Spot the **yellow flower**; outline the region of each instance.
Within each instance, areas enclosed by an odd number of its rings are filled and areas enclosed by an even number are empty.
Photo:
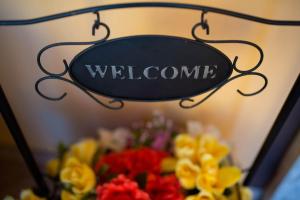
[[[165,173],[173,172],[175,171],[176,163],[177,163],[177,159],[176,159],[172,157],[167,157],[163,159],[161,163],[161,168],[162,172],[167,172]]]
[[[81,200],[82,196],[83,195],[76,195],[69,192],[65,190],[62,190],[61,195],[61,200]]]
[[[48,162],[46,168],[46,170],[47,174],[53,177],[57,176],[59,172],[59,167],[60,163],[58,159],[53,159],[49,161]]]
[[[46,198],[43,198],[36,195],[31,191],[33,190],[27,189],[25,190],[23,190],[20,195],[20,200],[46,200]]]
[[[203,190],[204,191],[202,191],[198,194],[189,196],[184,199],[186,200],[216,200],[216,199],[212,193],[208,192]]]
[[[203,190],[209,191],[209,192],[217,194],[222,194],[226,188],[230,187],[237,183],[240,180],[241,176],[241,172],[239,168],[235,167],[223,167],[219,169],[215,175],[212,173],[208,173],[204,171],[200,171],[200,172],[197,177],[196,184],[198,189]]]
[[[60,175],[60,181],[66,184],[70,184],[72,188],[71,188],[74,194],[83,194],[93,189],[96,183],[96,180],[95,175],[93,171],[87,164],[79,162],[79,160],[74,157],[70,157],[66,162],[64,168],[61,170]]]
[[[200,160],[201,171],[202,169],[205,172],[212,173],[216,173],[216,172],[219,168],[219,164],[216,158],[214,157],[210,154],[203,154]]]
[[[203,154],[202,158],[201,156],[200,164],[201,168],[202,180],[206,185],[215,185],[217,182],[219,167],[218,161],[211,155],[209,154]]]
[[[181,185],[184,189],[191,189],[195,188],[196,184],[196,178],[200,171],[200,168],[191,161],[192,160],[186,159],[182,159],[177,162],[175,170],[176,175],[178,178]]]
[[[70,157],[75,157],[81,162],[88,163],[86,164],[91,165],[92,163],[93,158],[97,150],[98,146],[96,140],[92,139],[85,139],[71,146],[69,150],[66,154],[64,158],[64,160],[68,159]]]
[[[175,153],[178,158],[186,158],[193,159],[195,155],[196,152],[197,142],[194,138],[187,134],[179,134],[175,139]]]
[[[227,198],[223,195],[216,195],[204,190],[201,191],[201,192],[195,195],[192,195],[185,198],[185,200],[228,200],[228,198]]]
[[[240,188],[241,198],[243,200],[252,200],[253,198],[253,197],[252,193],[250,189],[246,187],[242,187]],[[233,194],[232,192],[232,196],[231,194],[229,198],[231,200],[238,200],[238,196],[235,191]]]
[[[206,134],[201,137],[199,141],[199,145],[197,151],[197,158],[200,159],[201,159],[202,156],[207,153],[210,154],[218,160],[218,162],[228,155],[229,151],[229,147],[226,145],[219,142],[217,138],[211,135]]]

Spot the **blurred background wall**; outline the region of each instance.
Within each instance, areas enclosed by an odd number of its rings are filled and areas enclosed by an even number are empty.
[[[80,138],[95,134],[99,127],[113,128],[119,126],[127,125],[134,121],[149,116],[154,109],[159,109],[179,123],[190,119],[199,120],[206,124],[212,124],[220,128],[223,135],[233,147],[235,160],[241,167],[246,168],[250,166],[255,158],[293,84],[300,72],[299,58],[300,46],[300,28],[292,27],[278,27],[259,24],[216,14],[208,13],[206,16],[212,33],[208,36],[199,30],[199,35],[211,39],[241,39],[255,42],[263,48],[265,55],[265,59],[262,65],[258,70],[267,76],[269,80],[269,84],[266,90],[257,96],[249,97],[242,97],[235,90],[239,89],[250,92],[262,86],[262,81],[255,77],[246,77],[232,82],[218,92],[205,103],[193,109],[186,110],[179,108],[178,101],[159,103],[136,103],[126,102],[125,108],[119,111],[108,110],[98,105],[76,88],[58,81],[50,81],[41,86],[50,95],[58,95],[67,90],[68,94],[64,100],[57,102],[48,101],[38,96],[34,89],[35,81],[44,75],[36,65],[36,55],[41,48],[51,43],[66,41],[85,41],[94,40],[103,36],[103,32],[98,31],[96,37],[91,37],[91,28],[96,15],[90,14],[82,15],[30,26],[8,27],[0,27],[0,80],[29,143],[35,151],[53,151],[59,141],[70,143]],[[101,20],[110,26],[112,38],[134,35],[147,34],[157,34],[170,35],[191,38],[191,27],[200,20],[201,12],[181,9],[151,8],[138,8],[107,11],[101,12]],[[75,1],[63,0],[1,0],[0,7],[0,19],[15,19],[32,18],[86,7],[123,2],[134,2],[127,0],[79,0]],[[168,2],[175,2],[208,5],[273,19],[300,20],[300,0],[268,0],[260,1],[246,0],[242,1],[238,0],[223,1],[219,0],[174,0]],[[232,60],[235,56],[239,56],[238,65],[245,70],[256,64],[258,60],[258,53],[251,47],[239,45],[213,45],[225,52]],[[69,61],[81,50],[86,47],[59,47],[46,53],[43,60],[48,69],[54,72],[59,72],[63,70],[62,59]],[[8,144],[7,140],[2,137],[0,144]],[[109,99],[98,97],[105,101]],[[202,95],[195,99],[202,99]]]

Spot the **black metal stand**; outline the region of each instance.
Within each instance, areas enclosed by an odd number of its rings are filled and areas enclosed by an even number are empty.
[[[291,91],[270,131],[251,168],[245,180],[245,184],[257,187],[265,187],[272,178],[276,172],[276,170],[280,163],[285,153],[288,149],[289,145],[297,133],[297,129],[299,129],[300,125],[299,121],[300,117],[300,75],[299,75]]]
[[[27,166],[35,181],[37,185],[38,193],[40,193],[44,195],[48,195],[49,191],[48,187],[38,166],[28,145],[20,127],[15,117],[6,97],[2,88],[2,86],[0,86],[0,103],[1,113],[3,117],[18,148]]]
[[[58,79],[77,86],[98,103],[108,108],[115,109],[119,109],[123,107],[123,102],[120,100],[113,100],[109,103],[119,103],[117,107],[110,106],[103,103],[98,100],[80,85],[62,77],[67,73],[69,68],[65,59],[64,61],[65,69],[62,73],[56,74],[47,71],[41,63],[40,58],[41,54],[46,50],[53,47],[65,45],[92,45],[98,42],[106,40],[109,35],[109,27],[105,24],[100,22],[99,12],[107,10],[131,8],[140,8],[144,7],[153,8],[157,7],[164,8],[171,8],[186,9],[198,11],[202,11],[201,22],[196,24],[193,28],[193,35],[195,40],[199,42],[214,43],[238,43],[247,44],[257,48],[261,56],[257,65],[249,70],[245,71],[238,69],[235,65],[237,56],[234,61],[234,69],[241,74],[230,78],[227,82],[239,77],[247,75],[254,75],[262,77],[265,81],[264,86],[256,92],[248,94],[238,91],[241,95],[248,96],[257,94],[265,88],[267,83],[267,78],[262,74],[253,71],[261,65],[263,55],[262,50],[255,44],[247,41],[235,40],[228,41],[204,40],[196,36],[194,32],[198,26],[205,30],[208,35],[209,27],[207,22],[204,18],[204,14],[208,12],[218,14],[224,15],[263,24],[281,26],[300,26],[300,20],[280,20],[268,19],[224,9],[199,5],[173,3],[167,2],[137,2],[135,3],[129,3],[106,5],[92,7],[69,11],[31,19],[11,20],[0,20],[0,26],[19,26],[35,24],[89,13],[97,13],[97,19],[92,28],[93,35],[98,28],[102,25],[107,31],[107,35],[102,40],[91,42],[65,42],[48,45],[39,52],[38,59],[38,64],[40,68],[47,76],[38,80],[36,84],[36,90],[41,96],[49,100],[59,100],[65,97],[66,93],[57,98],[48,97],[39,90],[38,85],[40,82],[48,79]],[[283,152],[292,136],[285,134],[283,130],[287,124],[288,119],[292,112],[299,98],[299,77],[295,86],[280,113],[270,133],[246,179],[245,183],[253,185],[262,185],[268,177],[265,176],[261,181],[256,178],[261,177],[269,166],[264,164],[265,157],[271,158],[281,156],[276,149],[278,146],[277,142],[281,148],[280,152]],[[14,115],[12,111],[1,87],[0,94],[1,112],[24,159],[38,186],[39,192],[47,194],[49,190],[35,161]],[[221,86],[199,102],[195,102],[191,99],[182,99],[180,106],[184,108],[192,108],[202,103],[221,87]],[[184,102],[193,103],[192,105],[183,105]]]

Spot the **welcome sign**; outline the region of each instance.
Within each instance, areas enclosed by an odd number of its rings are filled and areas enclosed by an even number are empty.
[[[90,91],[106,96],[119,99],[146,101],[156,101],[180,99],[197,95],[214,88],[228,79],[233,71],[232,64],[228,57],[218,50],[202,42],[177,37],[148,35],[146,36],[135,36],[111,40],[94,45],[77,55],[70,64],[70,75],[73,80]]]

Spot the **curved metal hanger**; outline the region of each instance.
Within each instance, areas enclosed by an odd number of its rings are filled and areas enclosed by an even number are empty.
[[[163,2],[137,2],[135,3],[128,3],[118,4],[104,5],[86,8],[64,12],[46,16],[31,19],[17,20],[0,20],[0,26],[9,26],[28,25],[40,23],[63,18],[68,17],[89,13],[93,13],[95,12],[108,10],[128,8],[154,7],[173,8],[184,9],[197,10],[219,14],[225,15],[246,20],[264,24],[282,26],[300,26],[300,21],[298,20],[295,21],[291,20],[274,20],[246,14],[229,10],[219,8],[200,5]]]

